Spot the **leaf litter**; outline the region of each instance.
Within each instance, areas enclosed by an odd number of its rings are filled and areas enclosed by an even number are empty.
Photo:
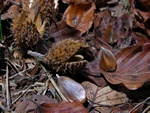
[[[21,113],[25,113],[29,112],[34,113],[99,113],[116,113],[120,112],[125,113],[148,113],[150,110],[150,90],[149,92],[150,82],[150,26],[149,22],[150,18],[150,0],[107,0],[103,1],[95,0],[27,0],[0,0],[0,12],[2,23],[2,30],[1,30],[3,37],[0,44],[0,98],[0,112]]]

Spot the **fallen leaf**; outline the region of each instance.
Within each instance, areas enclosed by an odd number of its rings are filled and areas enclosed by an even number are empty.
[[[84,81],[82,84],[85,89],[86,93],[87,99],[90,105],[94,106],[92,107],[107,106],[111,106],[120,104],[124,104],[125,103],[129,100],[125,94],[121,92],[118,92],[112,89],[108,86],[104,87],[99,87],[94,84],[87,81]]]
[[[52,39],[56,42],[58,42],[58,41],[72,37],[80,37],[82,35],[80,31],[79,31],[74,28],[68,26],[64,21],[59,21],[61,22],[57,22],[55,26],[55,24],[51,25],[49,29],[47,30],[47,34],[51,36],[50,39]],[[56,25],[58,26],[60,27],[56,27]]]
[[[37,72],[39,68],[39,64],[36,64],[32,69],[28,71],[29,75],[34,76]]]
[[[20,103],[20,101],[16,103],[16,107],[15,112],[18,113],[27,113],[28,111],[32,112],[31,111],[33,112],[36,107],[36,104],[32,103],[34,102],[28,101],[21,101]]]
[[[100,76],[99,62],[99,58],[94,58],[96,59],[91,62],[88,62],[86,66],[86,68],[87,68],[89,72],[87,72],[91,75],[96,76]]]
[[[103,106],[102,107],[98,107],[94,108],[94,113],[111,113],[111,112],[113,108],[113,107],[108,106],[110,107]]]
[[[69,5],[69,6],[66,10],[63,15],[63,19],[67,24],[68,25],[72,27],[76,27],[75,28],[83,33],[86,33],[84,32],[88,31],[89,27],[90,29],[93,23],[95,6],[95,4],[93,3],[81,3],[79,4]]]
[[[124,26],[124,27],[127,31],[130,27],[131,30],[133,26],[132,18],[130,14],[128,13],[126,13],[121,16]]]
[[[58,104],[52,103],[44,103],[40,105],[41,109],[42,109],[43,113],[88,113],[87,109],[85,109],[85,108],[81,103],[76,101],[72,102],[67,102],[63,101]]]
[[[25,99],[22,101],[18,101],[16,104],[15,112],[18,113],[26,113],[30,111],[30,112],[34,112],[34,111],[37,107],[38,106],[44,103],[48,103],[55,104],[58,102],[54,99],[51,99],[44,95],[35,95],[32,101],[32,99]]]
[[[132,35],[135,40],[137,45],[141,46],[145,44],[146,43],[150,43],[150,40],[145,36],[139,33],[136,33],[132,32]]]
[[[112,10],[111,11],[111,15],[115,17],[120,17],[124,14],[129,12],[125,9],[125,3],[122,1],[121,1],[117,3],[119,4],[114,7],[108,9]]]
[[[128,89],[133,90],[135,90],[143,86],[145,83],[150,81],[150,69],[149,71],[150,63],[150,43],[146,43],[142,46],[138,46],[136,45],[129,47],[125,48],[119,51],[115,56],[117,60],[117,68],[115,72],[108,72],[101,70],[102,73],[109,82],[113,84],[121,84],[125,85]]]
[[[20,6],[14,5],[13,5],[4,13],[3,13],[1,18],[3,19],[1,20],[10,19],[14,19],[17,15],[18,17]]]
[[[101,45],[102,46],[110,50],[113,48],[118,49],[120,49],[129,46],[129,45],[131,42],[131,32],[129,28],[127,27],[132,27],[131,20],[132,20],[129,15],[121,18],[117,18],[112,16],[110,11],[107,8],[107,10],[100,12],[96,14],[95,15],[94,21],[95,35],[95,40],[97,44],[95,45],[98,45],[97,49],[100,49]],[[128,23],[129,22],[131,23]],[[129,24],[126,24],[127,23]]]

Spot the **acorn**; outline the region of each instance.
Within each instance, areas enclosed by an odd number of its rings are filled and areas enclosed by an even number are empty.
[[[43,62],[47,64],[53,69],[57,72],[59,71],[66,72],[67,70],[69,71],[73,71],[78,69],[84,66],[87,62],[82,55],[78,54],[75,54],[82,48],[87,48],[88,46],[83,44],[79,41],[77,40],[68,39],[61,41],[54,45],[50,49],[47,54],[43,55],[42,55],[39,53],[34,52],[30,51],[28,51],[28,54],[32,56],[37,58],[38,60]]]

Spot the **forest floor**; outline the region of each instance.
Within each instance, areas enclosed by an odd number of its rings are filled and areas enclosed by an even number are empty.
[[[9,113],[150,113],[150,0],[0,0],[0,15],[1,19],[0,24],[0,103],[0,112]]]

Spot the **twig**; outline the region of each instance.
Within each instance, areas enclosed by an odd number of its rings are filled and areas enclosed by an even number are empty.
[[[5,113],[9,113],[11,110],[6,109],[4,106],[4,104],[3,106],[1,101],[0,103],[0,107],[4,112]]]
[[[134,110],[142,104],[146,102],[146,101],[150,99],[150,97],[148,97],[148,98],[138,104],[128,112],[131,113],[132,113],[133,109]]]
[[[58,7],[58,1],[60,0],[54,0],[55,5],[54,8],[57,9]]]
[[[12,76],[8,78],[11,79],[12,79],[17,76],[20,75],[22,76],[23,74],[24,73],[29,70],[34,68],[31,68],[33,67],[29,68],[28,68],[22,71],[20,71]]]
[[[2,93],[4,99],[5,96],[5,88],[3,83],[0,83],[0,84],[2,88]]]
[[[11,4],[21,6],[21,3],[13,0],[10,0],[10,2]]]
[[[15,72],[18,73],[19,73],[19,71],[15,65],[7,58],[5,58],[7,64],[12,67],[12,70],[13,68]]]
[[[11,106],[19,100],[31,87],[34,87],[34,85],[30,85],[26,90],[22,91],[23,93],[22,94],[18,96],[18,98],[13,101],[11,105]]]
[[[150,106],[149,106],[141,113],[149,113],[147,112],[150,108]]]
[[[9,86],[9,78],[8,65],[6,67],[6,106],[9,110],[10,109],[11,101],[10,91]]]
[[[64,95],[62,93],[57,85],[52,77],[52,74],[48,73],[44,66],[41,64],[40,63],[41,67],[44,71],[48,77],[48,78],[58,93],[59,95],[62,99],[63,100],[68,101]]]

